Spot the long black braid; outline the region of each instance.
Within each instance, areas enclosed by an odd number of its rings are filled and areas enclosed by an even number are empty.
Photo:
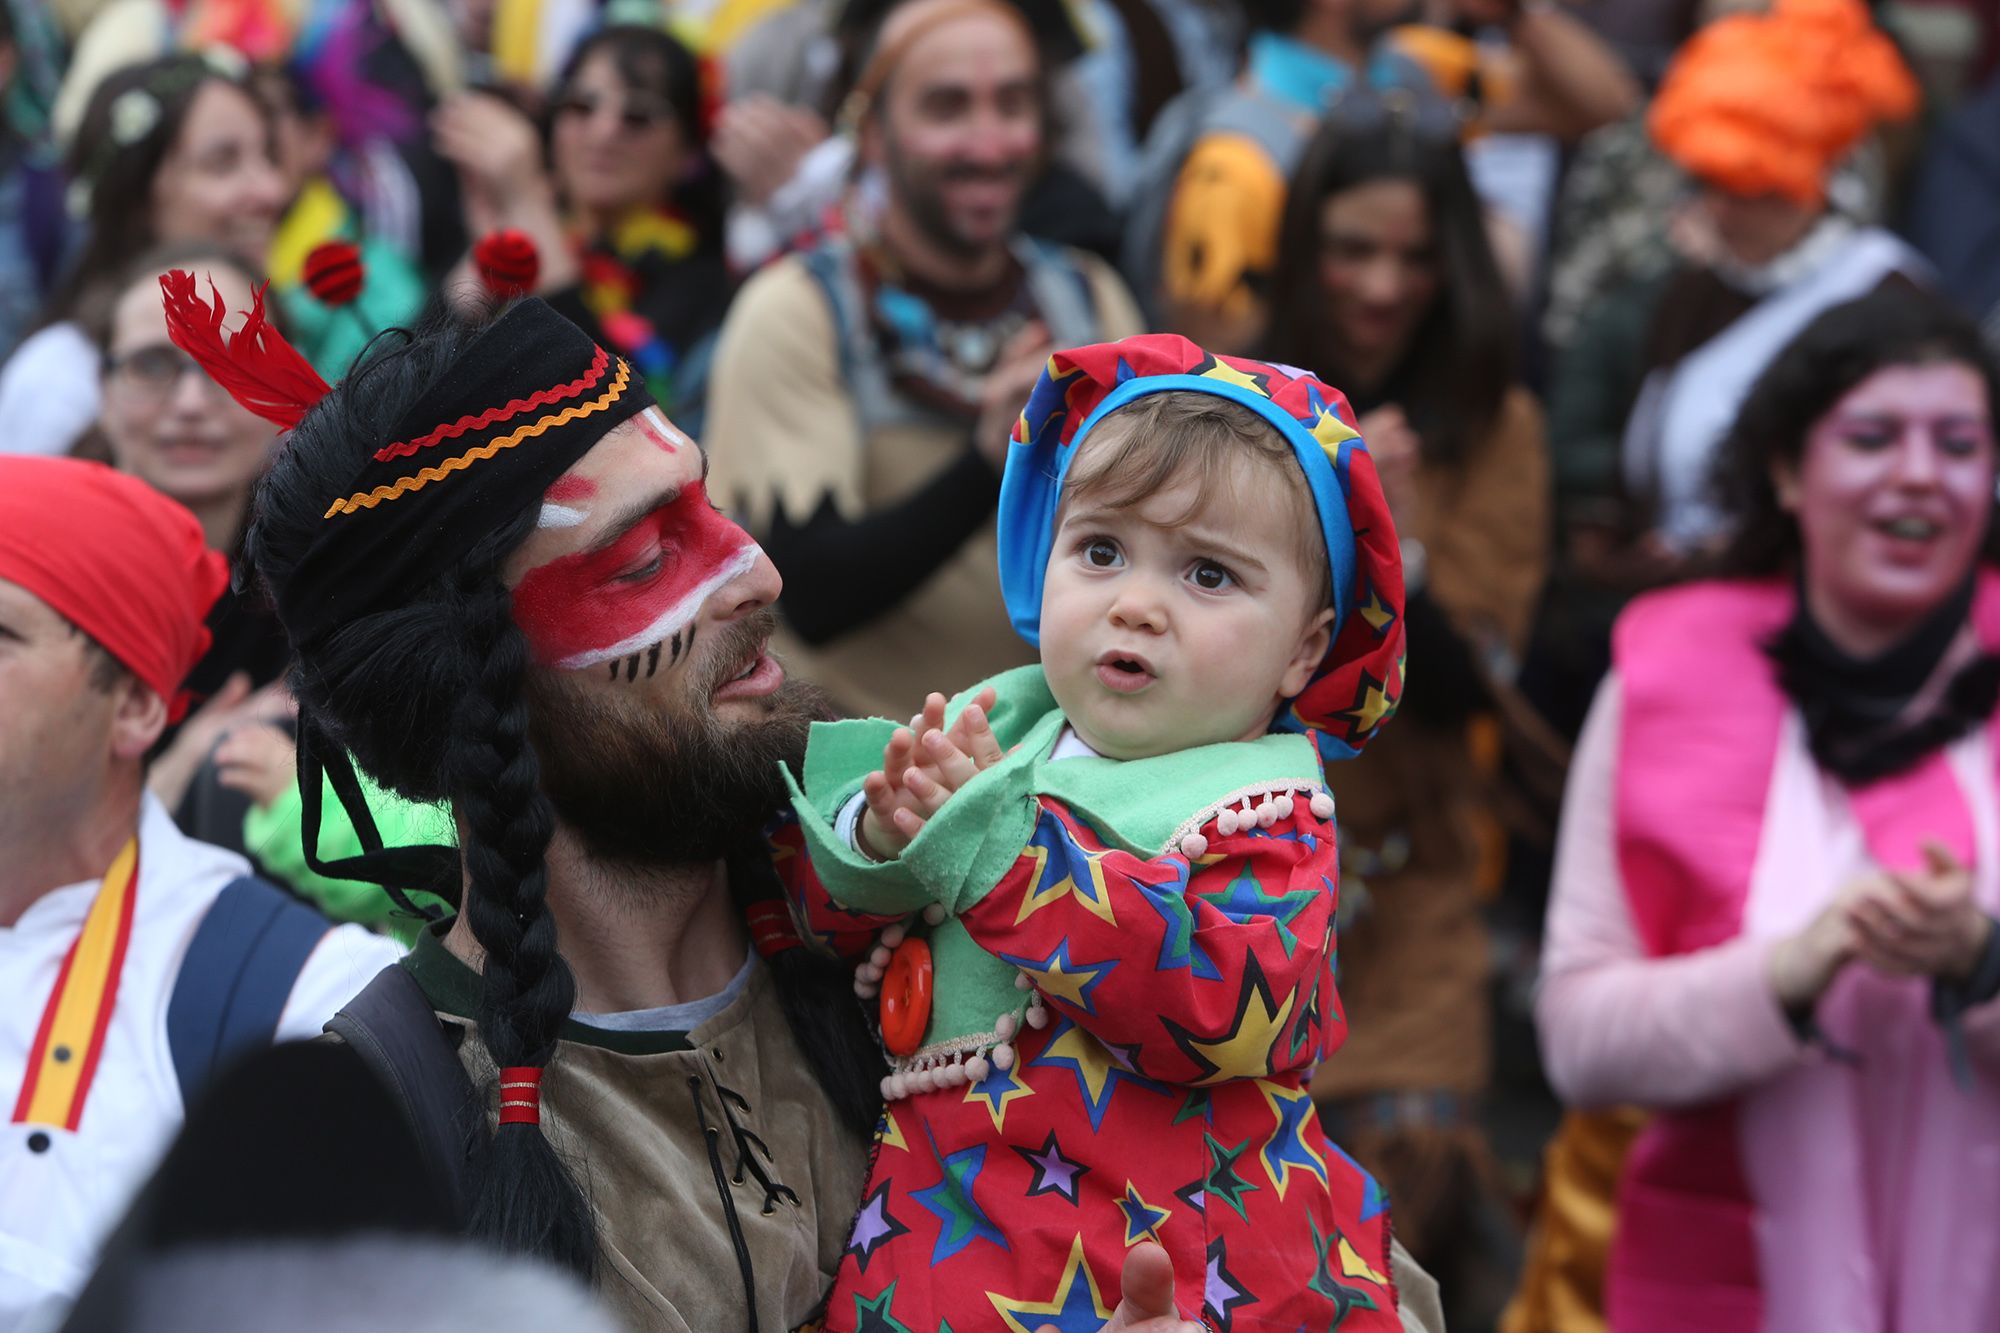
[[[449,803],[461,826],[461,853],[469,881],[462,908],[485,954],[478,1034],[497,1066],[546,1066],[575,999],[574,977],[558,951],[555,923],[547,907],[544,857],[555,823],[529,740],[524,684],[530,658],[499,573],[502,560],[534,527],[532,507],[506,521],[453,566],[411,591],[404,605],[359,617],[299,651],[293,678],[303,725],[318,744],[342,747],[375,779],[406,800]],[[389,441],[403,413],[461,356],[472,331],[448,325],[416,337],[379,338],[346,384],[302,420],[259,489],[245,554],[267,585],[284,585],[323,520],[326,496],[343,492],[363,456]],[[589,1278],[598,1261],[595,1229],[586,1197],[537,1125],[502,1125],[474,1162],[471,1229],[504,1248],[540,1255]]]

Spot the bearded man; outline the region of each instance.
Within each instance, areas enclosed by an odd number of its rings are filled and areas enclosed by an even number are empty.
[[[1139,333],[1140,316],[1118,277],[1102,260],[1024,237],[1017,226],[1025,193],[1042,166],[1047,136],[1044,71],[1022,12],[1004,0],[910,0],[890,10],[872,44],[845,118],[856,137],[858,179],[841,209],[841,234],[762,269],[740,292],[718,342],[705,431],[717,501],[745,516],[785,577],[786,657],[850,711],[905,716],[938,681],[976,680],[1031,660],[998,599],[993,518],[1009,432],[1051,350]]]
[[[386,1078],[476,1235],[581,1272],[634,1329],[795,1328],[824,1303],[859,1201],[884,1066],[859,1018],[849,976],[801,945],[781,904],[763,833],[821,699],[790,680],[767,648],[781,582],[761,549],[707,503],[702,453],[652,405],[638,376],[539,301],[523,302],[477,333],[451,328],[376,348],[337,389],[308,382],[257,313],[232,341],[181,274],[168,277],[173,336],[240,397],[295,428],[260,490],[247,550],[295,647],[307,848],[317,847],[322,766],[369,852],[325,868],[387,884],[462,891],[459,914],[432,924],[405,964],[385,970],[329,1027]],[[349,760],[405,800],[449,803],[459,848],[381,848]],[[1174,1328],[1171,1269],[1162,1250],[1140,1245],[1127,1266],[1121,1328]]]

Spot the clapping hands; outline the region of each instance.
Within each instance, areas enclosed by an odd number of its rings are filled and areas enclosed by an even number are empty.
[[[1923,845],[1924,868],[1911,872],[1892,872],[1870,882],[1870,890],[1851,904],[1849,911],[1858,958],[1884,974],[1962,980],[1972,973],[1984,950],[1995,922],[1974,902],[1972,874],[1944,845],[1930,840]]]
[[[909,726],[897,728],[884,750],[882,768],[863,779],[865,806],[858,829],[860,851],[878,860],[892,859],[901,853],[954,793],[1004,756],[986,715],[997,696],[990,687],[973,698],[948,730],[944,726],[945,696],[933,692]]]
[[[1773,990],[1788,1008],[1814,1003],[1849,963],[1860,962],[1885,975],[1961,980],[1970,975],[1986,947],[1994,923],[1973,898],[1972,873],[1943,845],[1931,840],[1923,846],[1924,867],[1910,872],[1874,872],[1850,883],[1801,931],[1778,942],[1768,961]]]

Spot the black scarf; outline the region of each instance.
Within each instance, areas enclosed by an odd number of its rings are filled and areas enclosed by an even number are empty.
[[[1821,767],[1850,785],[1861,785],[1903,770],[1986,721],[2000,700],[2000,657],[1983,651],[1955,674],[1931,711],[1912,720],[1902,717],[1909,704],[1932,677],[1969,616],[1975,581],[1971,577],[1901,642],[1872,659],[1857,659],[1836,646],[1813,619],[1801,588],[1794,617],[1764,649],[1777,666],[1779,685],[1802,712],[1811,754]]]

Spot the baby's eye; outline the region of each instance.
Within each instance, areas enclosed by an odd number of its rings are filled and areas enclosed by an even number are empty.
[[[1081,554],[1088,565],[1098,568],[1113,568],[1119,563],[1120,555],[1117,545],[1108,539],[1094,538],[1084,542],[1081,548]]]
[[[1233,585],[1235,580],[1226,568],[1210,560],[1200,560],[1193,565],[1189,573],[1190,580],[1199,588],[1209,591],[1218,591]]]

